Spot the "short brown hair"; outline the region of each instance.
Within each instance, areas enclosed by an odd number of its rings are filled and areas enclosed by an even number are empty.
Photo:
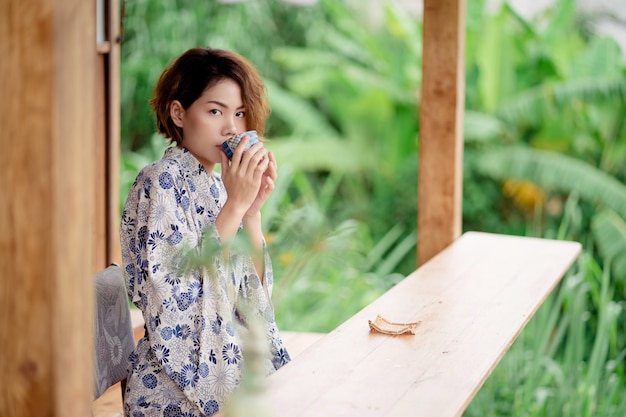
[[[267,119],[270,113],[270,109],[265,86],[255,67],[243,57],[235,52],[218,49],[206,48],[193,48],[188,50],[167,66],[161,75],[156,85],[149,103],[156,116],[157,130],[172,142],[182,144],[182,129],[175,124],[170,116],[170,106],[173,100],[178,100],[185,110],[202,95],[205,90],[212,87],[217,83],[225,79],[231,79],[237,83],[241,89],[243,104],[246,110],[246,122],[248,130],[256,130],[260,139],[263,136]]]

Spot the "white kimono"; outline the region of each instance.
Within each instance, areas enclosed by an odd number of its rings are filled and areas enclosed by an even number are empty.
[[[142,311],[146,324],[146,333],[130,357],[130,367],[124,405],[126,415],[134,417],[163,416],[209,416],[219,411],[228,397],[241,382],[242,358],[241,334],[247,330],[235,303],[244,299],[249,310],[261,320],[268,345],[267,372],[271,373],[291,360],[277,330],[270,297],[273,281],[272,269],[268,253],[264,251],[265,266],[263,286],[250,256],[233,248],[226,263],[221,251],[212,254],[203,265],[189,265],[189,255],[199,256],[208,243],[219,244],[215,220],[227,197],[219,174],[209,175],[196,158],[183,147],[167,148],[163,158],[141,170],[130,191],[123,212],[120,231],[125,279],[132,302]]]

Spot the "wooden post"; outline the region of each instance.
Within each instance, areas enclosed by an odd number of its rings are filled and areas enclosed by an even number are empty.
[[[96,234],[94,241],[94,273],[106,267],[112,262],[121,263],[121,252],[119,234],[120,211],[119,196],[120,125],[119,73],[120,69],[120,24],[118,0],[103,0],[98,3],[97,18],[102,28],[98,36],[96,64],[96,96],[95,100],[96,122],[94,135],[95,143],[95,163],[96,180],[93,190],[96,206],[96,218],[95,222]]]
[[[120,180],[119,176],[120,164],[120,139],[120,52],[122,39],[117,36],[122,35],[120,31],[119,0],[108,0],[108,7],[109,22],[108,23],[111,48],[108,59],[108,92],[107,97],[108,115],[107,134],[108,138],[107,157],[107,226],[107,263],[116,262],[121,265],[121,247],[119,234],[120,216]]]
[[[417,264],[421,265],[452,243],[461,234],[462,176],[464,88],[465,0],[424,0],[423,71],[420,111],[418,202],[418,235]]]
[[[93,237],[94,201],[89,188],[93,185],[94,150],[92,137],[94,130],[95,36],[95,2],[79,0],[3,0],[0,7],[0,81],[3,98],[0,102],[0,193],[0,277],[0,415],[13,417],[40,416],[89,416],[93,387],[92,339],[93,295],[91,241]]]

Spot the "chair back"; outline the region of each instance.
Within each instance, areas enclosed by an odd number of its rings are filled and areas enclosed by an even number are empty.
[[[116,264],[112,264],[96,274],[95,279],[96,296],[95,301],[96,308],[94,332],[94,399],[100,397],[110,386],[122,381],[122,397],[128,372],[129,356],[134,348],[134,340],[127,294],[124,281],[120,267]]]

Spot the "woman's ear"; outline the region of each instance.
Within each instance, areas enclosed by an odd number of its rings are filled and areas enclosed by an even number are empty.
[[[170,105],[170,116],[175,125],[182,129],[183,126],[183,115],[185,110],[184,109],[181,103],[177,100],[173,100]]]

